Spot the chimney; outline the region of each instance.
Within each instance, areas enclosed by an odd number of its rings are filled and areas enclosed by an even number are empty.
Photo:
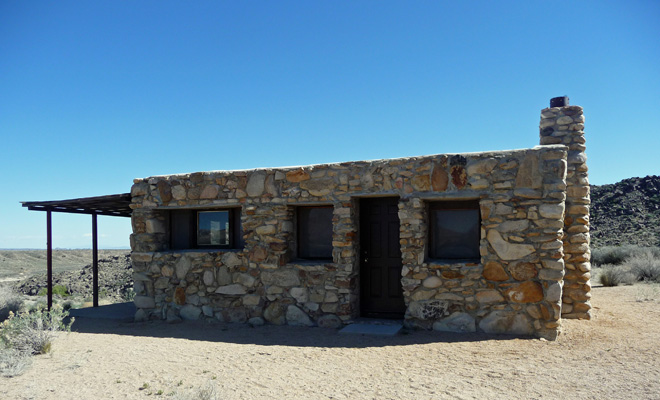
[[[563,144],[568,150],[566,183],[567,183],[564,220],[563,255],[565,270],[563,286],[561,314],[563,318],[590,319],[591,315],[590,294],[590,246],[589,223],[590,193],[584,133],[584,119],[582,107],[569,105],[567,95],[550,99],[550,108],[542,109],[540,125],[540,145]]]

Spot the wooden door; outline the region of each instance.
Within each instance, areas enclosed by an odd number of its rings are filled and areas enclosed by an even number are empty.
[[[360,248],[361,256],[360,271],[361,293],[361,316],[366,317],[389,318],[402,318],[405,312],[401,281],[401,275],[402,263],[399,238],[398,198],[370,198],[360,200]]]

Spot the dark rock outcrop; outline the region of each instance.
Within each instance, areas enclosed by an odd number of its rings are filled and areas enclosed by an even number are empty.
[[[660,246],[660,176],[648,176],[641,178],[629,178],[614,184],[591,186],[591,199],[592,203],[590,219],[591,229],[592,247],[599,247],[611,245],[619,245]]]

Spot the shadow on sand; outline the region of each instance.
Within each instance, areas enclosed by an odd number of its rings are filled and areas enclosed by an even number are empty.
[[[458,333],[425,331],[417,330],[411,331],[405,330],[396,336],[379,336],[355,334],[340,334],[338,330],[313,327],[280,326],[268,325],[253,327],[246,324],[234,324],[211,321],[189,321],[173,324],[169,324],[164,321],[131,322],[134,310],[131,302],[118,305],[103,306],[95,308],[71,310],[71,315],[76,318],[71,331],[82,333],[122,335],[140,337],[171,338],[209,342],[219,342],[268,346],[316,347],[333,348],[358,348],[400,346],[434,343],[456,343],[513,340],[518,337],[507,335],[495,335],[480,333]]]

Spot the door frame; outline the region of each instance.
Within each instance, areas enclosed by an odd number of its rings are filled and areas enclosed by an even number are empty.
[[[397,209],[396,218],[400,230],[400,221],[398,214],[398,205],[401,196],[393,195],[382,196],[362,197],[356,199],[358,207],[358,241],[359,245],[358,260],[359,276],[360,284],[358,285],[359,291],[359,313],[360,317],[372,318],[395,319],[403,319],[406,309],[404,298],[400,272],[403,266],[403,261],[401,255],[399,239],[400,239],[400,231],[397,234],[396,246],[399,253],[399,270],[397,274],[398,279],[399,291],[401,298],[401,303],[399,307],[390,311],[381,311],[365,310],[365,289],[366,285],[365,281],[366,271],[365,257],[368,251],[365,247],[365,236],[367,233],[365,229],[366,213],[369,209],[366,203],[380,199],[396,200]]]

